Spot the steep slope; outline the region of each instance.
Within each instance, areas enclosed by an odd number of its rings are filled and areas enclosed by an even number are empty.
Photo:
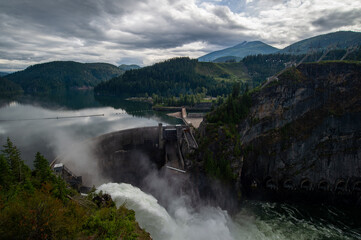
[[[361,45],[361,32],[343,31],[331,33],[320,35],[300,41],[293,44],[279,51],[280,53],[297,54],[303,54],[309,51],[311,48],[317,50],[322,50],[326,48],[331,45],[333,45],[337,48],[345,48],[353,46]]]
[[[211,77],[219,81],[237,81],[241,80],[243,82],[247,82],[250,80],[248,74],[247,75],[247,70],[242,63],[219,63],[201,62],[197,62],[195,70],[198,73],[205,76]]]
[[[301,199],[306,195],[315,199],[320,198],[324,201],[343,198],[355,203],[361,199],[361,64],[354,62],[326,62],[303,64],[296,68],[292,68],[281,75],[278,82],[274,82],[262,89],[228,102],[208,116],[201,129],[203,138],[200,145],[203,147],[200,159],[203,163],[204,168],[213,175],[217,175],[217,168],[228,170],[226,174],[220,174],[223,178],[231,180],[247,194],[258,193],[262,195],[268,193],[286,196],[296,195]]]
[[[69,62],[56,61],[58,62],[52,62],[41,64],[33,65],[22,71],[21,71],[7,75],[6,78],[18,84],[23,88],[25,92],[32,93],[47,93],[51,91],[87,87],[92,87],[101,82],[120,75],[124,72],[114,65],[103,63],[82,63],[67,61]]]
[[[220,57],[213,60],[212,62],[216,63],[220,63],[235,62],[239,62],[243,59],[239,57],[230,56],[226,56],[224,57]]]
[[[223,57],[229,56],[242,58],[251,55],[264,54],[268,54],[273,53],[278,51],[279,49],[275,48],[260,41],[246,42],[246,41],[242,43],[232,47],[210,53],[198,58],[199,61],[208,62],[210,62],[218,58]]]
[[[156,94],[162,96],[178,96],[181,94],[190,94],[203,93],[205,88],[208,94],[214,96],[230,93],[232,87],[235,82],[245,82],[249,80],[242,63],[217,64],[211,63],[200,63],[196,60],[187,58],[174,58],[154,65],[135,70],[126,71],[122,76],[111,79],[110,81],[104,82],[95,87],[96,94],[113,95],[122,95],[126,94],[134,96],[140,96]]]

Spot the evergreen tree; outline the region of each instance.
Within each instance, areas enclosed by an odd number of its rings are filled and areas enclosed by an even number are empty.
[[[23,181],[26,177],[29,177],[30,169],[26,166],[21,158],[20,153],[16,146],[14,146],[10,139],[11,138],[7,138],[7,143],[2,147],[4,148],[2,151],[7,161],[10,168],[11,174],[14,181],[19,182]]]
[[[0,155],[0,185],[2,188],[9,189],[9,187],[11,183],[11,173],[9,165],[7,161],[3,155]]]
[[[34,171],[36,176],[40,179],[41,179],[41,183],[42,182],[48,181],[51,176],[51,170],[47,159],[45,159],[45,157],[38,152],[37,152],[35,157],[34,164],[35,169]]]
[[[20,152],[15,145],[14,146],[10,139],[11,138],[7,138],[7,143],[3,146],[4,148],[2,151],[4,154],[7,160],[10,167],[11,172],[14,178],[14,180],[19,182],[22,180],[21,165],[22,159],[21,161]]]
[[[235,98],[239,96],[241,88],[239,81],[237,84],[236,82],[233,86],[232,93],[232,97]]]

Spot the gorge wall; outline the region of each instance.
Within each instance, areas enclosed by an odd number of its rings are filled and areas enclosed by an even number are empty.
[[[291,68],[280,76],[278,81],[273,82],[264,88],[256,90],[250,93],[252,104],[246,117],[240,120],[235,127],[237,132],[237,139],[229,142],[221,151],[219,142],[227,142],[227,135],[224,130],[224,126],[215,131],[206,120],[202,126],[201,135],[206,138],[220,139],[209,144],[208,149],[217,155],[216,151],[230,152],[227,157],[233,174],[233,181],[238,188],[242,188],[244,193],[250,195],[255,194],[261,195],[268,193],[280,196],[308,196],[332,199],[345,198],[353,202],[360,201],[361,191],[361,64],[346,62],[325,62],[304,64],[296,68]],[[240,153],[235,153],[238,147],[239,142]]]

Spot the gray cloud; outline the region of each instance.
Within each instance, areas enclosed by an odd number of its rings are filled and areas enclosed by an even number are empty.
[[[361,22],[361,9],[352,9],[354,10],[338,12],[333,11],[329,13],[325,13],[325,16],[323,16],[312,22],[314,26],[324,30],[332,29],[347,26],[352,26],[356,24],[360,24]]]
[[[350,0],[339,1],[333,0],[290,0],[286,1],[276,0],[271,1],[261,0],[246,1],[230,0],[219,1],[215,0],[88,0],[12,0],[0,0],[0,71],[20,69],[25,66],[41,62],[57,60],[72,60],[86,62],[130,63],[129,60],[146,65],[175,56],[183,56],[198,57],[208,52],[231,46],[243,41],[259,40],[281,47],[303,38],[320,34],[333,30],[361,30],[360,15],[361,7]]]

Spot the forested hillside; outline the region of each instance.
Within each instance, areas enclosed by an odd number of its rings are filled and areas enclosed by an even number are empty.
[[[75,88],[93,87],[101,82],[120,75],[124,72],[114,65],[103,63],[81,63],[68,61],[68,62],[57,61],[59,62],[52,62],[41,64],[33,65],[22,71],[7,75],[6,78],[20,85],[26,93],[47,93],[54,91],[65,90]]]
[[[315,50],[320,51],[327,48],[327,47],[332,46],[338,49],[344,49],[349,47],[361,45],[361,32],[345,31],[340,31],[336,32],[320,35],[297,42],[279,51],[279,53],[300,54],[306,53],[311,49]]]
[[[196,59],[182,58],[175,58],[169,60],[136,70],[131,70],[126,72],[121,76],[100,84],[95,89],[96,94],[106,94],[115,95],[128,94],[134,96],[149,95],[156,94],[162,96],[178,96],[181,94],[192,94],[201,93],[206,91],[208,95],[215,96],[230,93],[234,82],[245,82],[249,79],[244,71],[244,67],[239,63],[228,64],[198,63]]]
[[[245,57],[241,62],[244,66],[248,75],[252,82],[251,86],[255,87],[264,81],[269,77],[279,72],[283,69],[288,65],[292,64],[296,64],[302,60],[307,54],[301,54],[297,55],[291,54],[285,54],[275,53],[277,54],[258,55]],[[346,53],[346,49],[339,49],[337,50],[333,50],[327,53],[322,60],[324,61],[331,60],[340,60]],[[361,48],[359,48],[347,55],[344,60],[355,61],[361,61]],[[311,54],[304,59],[304,62],[315,62],[319,60],[323,54],[323,51]]]
[[[31,240],[48,239],[140,239],[151,239],[150,235],[139,227],[135,219],[135,212],[122,206],[117,209],[110,195],[92,192],[86,196],[82,196],[72,189],[59,177],[53,174],[46,159],[38,151],[34,160],[34,171],[25,165],[20,155],[20,150],[8,138],[6,143],[3,147],[0,157],[0,239],[27,239]]]
[[[0,98],[10,97],[18,95],[23,93],[23,89],[17,84],[10,81],[5,78],[1,78],[0,76]]]

